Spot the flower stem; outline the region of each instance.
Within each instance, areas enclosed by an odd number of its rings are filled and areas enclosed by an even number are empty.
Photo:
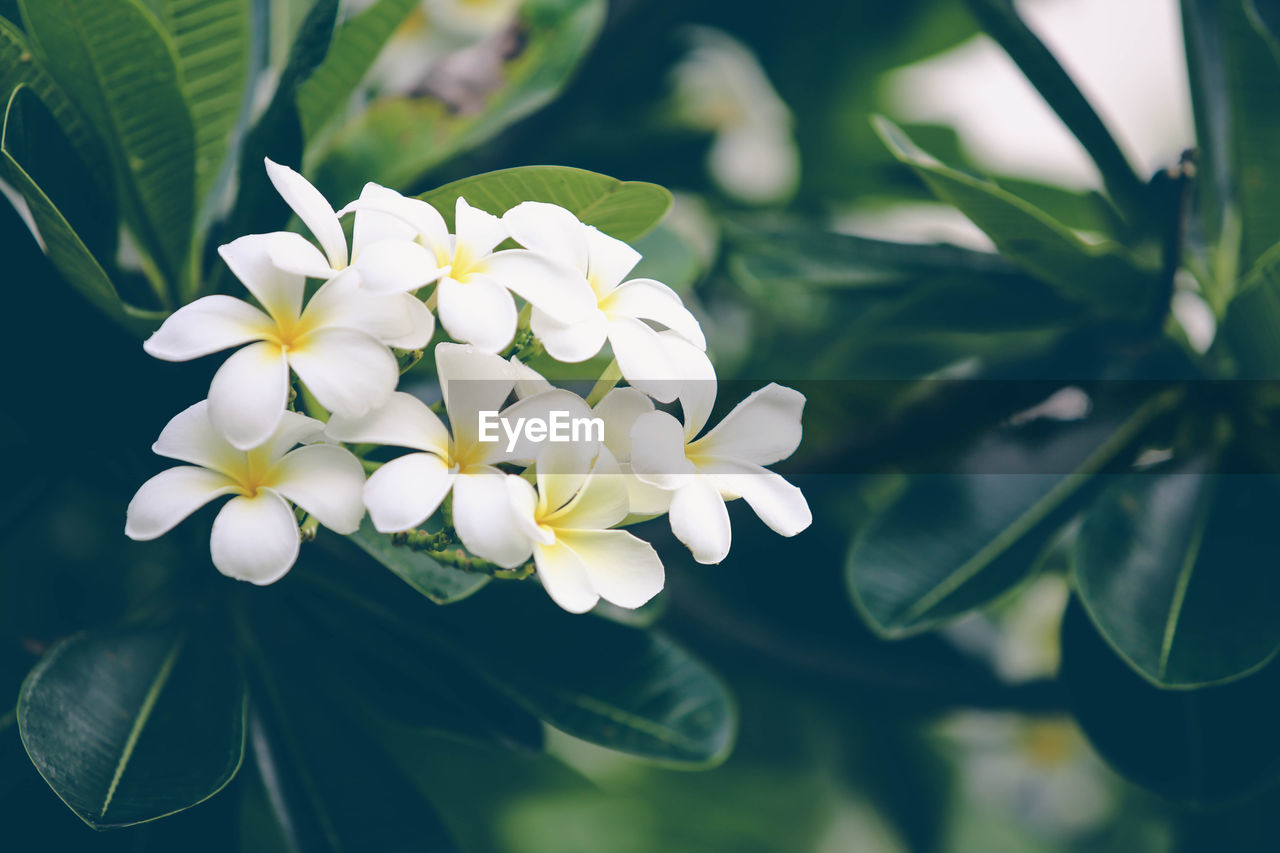
[[[615,387],[622,378],[617,360],[615,358],[605,369],[598,381],[594,385],[586,399],[588,406],[595,406],[605,395]]]

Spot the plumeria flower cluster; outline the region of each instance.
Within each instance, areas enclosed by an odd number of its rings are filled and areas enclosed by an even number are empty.
[[[674,291],[655,280],[629,277],[641,255],[556,205],[529,201],[496,216],[457,198],[452,231],[433,205],[374,184],[338,211],[296,171],[267,160],[269,178],[314,239],[293,232],[247,235],[219,248],[220,255],[252,299],[207,295],[175,311],[143,345],[154,358],[181,362],[229,350],[204,399],[172,418],[152,450],[182,463],[144,482],[127,509],[126,534],[141,541],[160,537],[210,501],[230,496],[214,518],[210,545],[213,564],[224,575],[262,585],[279,580],[296,562],[304,532],[320,526],[352,535],[366,522],[378,534],[472,569],[535,572],[551,598],[567,611],[586,612],[603,599],[623,608],[641,607],[664,587],[664,568],[654,548],[624,527],[663,515],[698,562],[719,563],[730,551],[729,501],[742,498],[771,529],[790,537],[809,526],[811,514],[801,491],[765,467],[787,457],[799,446],[804,395],[772,383],[750,396],[707,431],[718,385],[699,323]],[[527,361],[584,362],[607,349],[613,360],[587,399],[549,382]],[[429,346],[442,401],[435,408],[399,387],[403,363],[414,363]]]

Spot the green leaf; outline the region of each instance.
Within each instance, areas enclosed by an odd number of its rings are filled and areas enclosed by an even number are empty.
[[[880,116],[874,122],[878,133],[897,159],[912,168],[940,199],[954,205],[990,237],[1003,256],[1055,287],[1066,298],[1085,303],[1109,316],[1137,318],[1147,312],[1156,291],[1154,274],[1140,268],[1123,249],[1113,244],[1091,245],[1084,242],[1069,229],[1025,201],[989,182],[943,165],[915,146],[898,127]]]
[[[389,535],[378,533],[366,516],[358,531],[346,538],[418,592],[436,604],[448,604],[459,601],[475,593],[491,579],[487,575],[466,572],[439,564],[426,553],[396,546],[392,543]]]
[[[1116,141],[1092,106],[1049,50],[1021,18],[1011,0],[967,0],[967,4],[986,32],[997,41],[1085,149],[1096,164],[1108,191],[1134,219],[1143,219],[1148,213],[1149,196],[1144,182],[1137,174]]]
[[[297,103],[305,139],[311,139],[345,105],[374,62],[388,40],[413,9],[418,5],[418,0],[379,0],[366,9],[342,24],[335,33],[333,42],[324,61],[298,89]]]
[[[1270,665],[1253,675],[1225,685],[1189,691],[1161,690],[1142,678],[1116,656],[1077,603],[1069,607],[1063,622],[1061,678],[1065,681],[1073,715],[1099,754],[1124,776],[1170,799],[1205,806],[1225,803],[1258,790],[1280,775],[1280,728],[1276,728],[1274,709],[1280,701],[1280,665]]]
[[[1257,670],[1280,650],[1280,628],[1272,604],[1280,595],[1280,576],[1265,568],[1280,562],[1280,539],[1272,535],[1274,514],[1280,509],[1280,491],[1269,477],[1210,473],[1213,457],[1204,455],[1154,471],[1130,474],[1109,487],[1088,513],[1076,543],[1074,573],[1080,598],[1099,631],[1138,673],[1160,687],[1190,688],[1228,681]]]
[[[537,201],[557,204],[571,211],[583,222],[621,240],[633,240],[646,232],[660,221],[671,205],[671,195],[666,189],[655,184],[633,181],[624,181],[584,170],[557,166],[527,166],[495,171],[455,181],[420,196],[439,210],[452,229],[457,197],[465,197],[469,204],[498,215],[523,201]]]
[[[367,179],[392,187],[407,187],[420,181],[430,170],[489,139],[508,126],[544,106],[557,95],[596,38],[606,14],[603,0],[547,0],[523,4],[522,45],[519,54],[503,63],[501,85],[485,97],[481,107],[460,110],[433,98],[390,98],[375,102],[364,114],[341,128],[323,152],[313,152],[317,161],[316,184],[332,198],[354,198]]]
[[[110,153],[126,215],[144,248],[151,253],[169,280],[174,282],[185,267],[195,216],[195,134],[171,44],[153,17],[135,0],[20,0],[25,26],[51,73],[93,125]]]
[[[584,740],[658,762],[697,767],[718,763],[728,754],[736,732],[736,720],[731,697],[718,677],[673,641],[658,632],[638,630],[597,617],[572,615],[560,610],[534,584],[510,582],[494,583],[484,594],[447,608],[434,608],[420,598],[390,594],[373,586],[329,583],[309,572],[299,576],[345,601],[362,607],[398,632],[414,637],[433,650],[426,658],[446,657],[476,672],[495,689],[547,723]]]
[[[1280,211],[1273,202],[1280,190],[1280,164],[1275,160],[1280,141],[1280,67],[1266,40],[1247,13],[1243,0],[1182,0],[1183,31],[1186,43],[1198,144],[1201,153],[1197,165],[1204,229],[1211,243],[1214,280],[1211,287],[1229,297],[1238,269],[1249,269],[1276,240],[1280,230]],[[1220,306],[1222,300],[1214,293],[1213,303]]]
[[[150,0],[160,22],[171,38],[176,51],[182,86],[189,107],[195,134],[196,156],[197,202],[204,199],[214,184],[230,148],[231,136],[239,120],[248,84],[251,0]]]
[[[303,135],[295,99],[298,88],[324,60],[332,40],[339,4],[338,0],[315,0],[301,24],[270,104],[246,137],[242,146],[238,173],[238,191],[232,209],[217,233],[216,242],[227,242],[249,233],[260,233],[280,230],[287,222],[292,212],[275,191],[265,171],[264,157],[295,168],[301,164],[303,152]],[[217,278],[227,274],[222,264],[215,267]]]
[[[71,144],[94,176],[101,182],[104,189],[110,190],[110,177],[102,149],[91,127],[34,55],[23,33],[7,20],[0,18],[0,70],[0,96],[7,105],[15,90],[21,85],[26,85],[46,106]]]
[[[0,132],[0,176],[22,196],[27,203],[38,242],[50,260],[71,286],[98,309],[133,333],[143,336],[157,326],[161,316],[131,308],[121,301],[109,277],[64,216],[16,158],[15,141],[10,136],[10,120],[16,113],[20,99],[28,92],[24,85],[15,90],[6,107],[3,128]]]
[[[179,628],[135,628],[77,634],[52,648],[24,681],[18,704],[18,721],[25,748],[43,777],[77,816],[96,828],[127,826],[159,818],[198,804],[218,792],[238,771],[244,745],[245,690],[237,665],[224,645],[206,642]]]
[[[1227,348],[1234,361],[1237,375],[1246,379],[1280,379],[1280,244],[1276,244],[1262,256],[1242,281],[1239,291],[1230,303],[1222,323],[1217,343]]]
[[[1054,425],[1047,435],[1034,422],[1024,428],[1002,428],[982,438],[959,459],[955,473],[911,474],[903,492],[855,537],[847,561],[847,580],[856,605],[872,629],[884,637],[899,638],[929,629],[993,601],[1025,578],[1036,567],[1037,559],[1062,524],[1077,510],[1081,491],[1137,437],[1170,400],[1162,394],[1137,408]]]
[[[290,612],[255,599],[252,609],[253,704],[249,716],[249,734],[258,779],[265,790],[278,835],[286,839],[284,850],[294,853],[317,851],[377,851],[381,853],[450,853],[457,849],[435,811],[346,708],[317,688],[324,682],[327,663],[314,646],[307,625]]]

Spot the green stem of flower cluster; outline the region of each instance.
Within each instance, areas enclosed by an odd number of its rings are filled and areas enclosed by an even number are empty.
[[[469,554],[462,548],[449,548],[456,540],[456,535],[450,528],[434,532],[417,529],[391,534],[391,540],[394,545],[412,550],[430,553],[435,561],[462,571],[486,574],[496,578],[521,580],[531,576],[535,570],[532,561],[513,569],[507,569]]]
[[[395,349],[394,352],[396,356],[399,367],[400,374],[403,375],[413,368],[424,356],[424,350],[420,349],[414,350],[407,350]]]
[[[591,390],[586,399],[587,406],[594,406],[610,391],[615,387],[622,378],[617,360],[615,358],[606,368]]]

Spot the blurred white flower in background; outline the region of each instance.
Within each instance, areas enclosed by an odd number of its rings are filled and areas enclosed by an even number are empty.
[[[689,125],[715,133],[708,164],[712,177],[723,191],[741,201],[752,203],[781,202],[793,194],[798,184],[800,164],[799,153],[792,134],[790,112],[750,50],[723,31],[697,26],[688,30],[691,51],[672,71],[678,115]]]

